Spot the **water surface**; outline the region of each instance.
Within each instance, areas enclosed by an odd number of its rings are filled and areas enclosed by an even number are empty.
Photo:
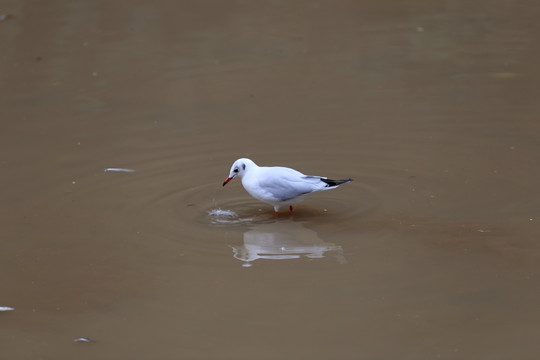
[[[2,173],[0,245],[0,306],[14,309],[0,312],[0,351],[2,358],[109,359],[273,359],[277,358],[408,359],[431,358],[478,359],[537,358],[540,327],[539,246],[540,201],[537,189],[540,180],[538,3],[525,1],[432,2],[420,1],[258,2],[227,1],[171,2],[6,1],[0,12],[11,15],[0,19],[0,102],[1,106],[0,165]],[[320,193],[275,220],[272,208],[249,197],[237,180],[221,187],[235,158],[249,157],[261,165],[285,165],[312,175],[356,179],[336,190]]]

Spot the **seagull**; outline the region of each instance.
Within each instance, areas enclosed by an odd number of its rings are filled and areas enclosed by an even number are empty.
[[[344,183],[352,181],[354,179],[332,180],[325,177],[304,175],[304,174],[291,168],[275,166],[273,167],[267,167],[259,166],[249,159],[245,158],[240,158],[233,163],[229,175],[222,184],[224,186],[235,177],[241,178],[242,184],[246,191],[254,198],[273,206],[276,218],[279,216],[279,209],[283,206],[289,206],[290,212],[293,213],[293,205],[302,202],[309,194],[320,191],[333,189]]]

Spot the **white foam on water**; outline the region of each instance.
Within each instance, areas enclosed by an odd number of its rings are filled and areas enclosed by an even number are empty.
[[[235,218],[239,216],[235,213],[236,212],[229,210],[225,210],[221,209],[217,208],[219,209],[213,209],[209,211],[208,212],[209,216],[216,217],[224,217]]]

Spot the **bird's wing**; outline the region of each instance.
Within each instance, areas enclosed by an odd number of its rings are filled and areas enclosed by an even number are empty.
[[[285,168],[273,167],[271,172],[264,169],[261,173],[258,182],[258,186],[263,189],[278,201],[284,201],[295,198],[301,195],[324,189],[328,185],[321,181],[321,177],[315,176],[308,176],[289,168]]]

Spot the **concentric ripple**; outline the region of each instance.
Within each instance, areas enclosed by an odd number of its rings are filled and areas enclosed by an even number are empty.
[[[111,166],[136,170],[131,172],[100,171],[87,176],[87,180],[81,180],[85,185],[86,198],[94,198],[97,204],[106,197],[107,211],[125,214],[122,218],[130,222],[125,226],[134,226],[137,230],[156,237],[199,246],[210,238],[220,238],[222,229],[226,228],[236,231],[242,231],[254,224],[276,223],[273,207],[252,198],[243,188],[239,181],[232,181],[225,188],[221,185],[230,161],[201,153],[191,156],[183,157],[178,154],[166,152],[155,152],[139,162],[117,162],[113,164],[103,164],[102,169],[107,169]],[[294,220],[313,225],[327,224],[328,228],[345,227],[366,216],[381,205],[376,190],[367,187],[359,178],[352,182],[344,185],[337,189],[314,194],[303,203],[296,205],[292,215],[286,207],[281,209],[278,221]]]

